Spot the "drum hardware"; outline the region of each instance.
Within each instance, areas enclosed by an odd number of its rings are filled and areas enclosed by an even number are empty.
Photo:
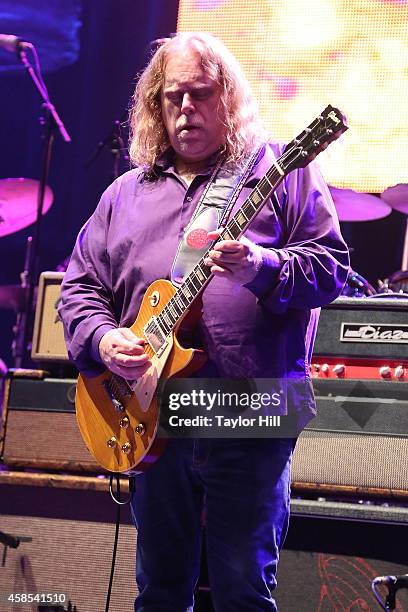
[[[387,216],[391,213],[391,205],[385,200],[371,194],[357,192],[350,189],[342,189],[329,186],[330,191],[333,198],[334,204],[340,221],[349,221],[353,222],[362,221],[369,221],[383,218]]]
[[[408,216],[408,184],[398,184],[385,189],[381,195],[381,199],[389,204],[394,209]],[[407,223],[404,243],[401,267],[404,272],[408,269],[408,218]]]
[[[363,276],[350,268],[345,286],[342,291],[342,296],[360,298],[366,297],[369,298],[385,298],[408,299],[408,270],[402,270],[395,272],[386,279],[377,281],[378,288],[377,292],[374,288]]]
[[[71,139],[49,96],[47,88],[41,73],[40,65],[36,49],[30,42],[16,47],[17,57],[30,76],[43,101],[44,116],[39,120],[44,129],[44,138],[43,156],[40,181],[33,181],[29,179],[4,179],[0,185],[0,235],[6,235],[29,225],[35,222],[34,235],[27,243],[26,257],[21,286],[23,290],[24,300],[24,310],[18,313],[13,344],[13,354],[15,368],[21,367],[28,352],[28,343],[32,326],[32,315],[35,285],[37,279],[40,248],[40,234],[42,217],[51,206],[53,198],[51,191],[47,184],[56,127],[65,141],[70,143]],[[32,53],[35,59],[33,66],[28,59],[28,53]],[[7,206],[8,202],[13,202],[13,207]]]
[[[379,290],[379,294],[383,294],[389,297],[391,296],[408,298],[408,270],[401,270],[395,272],[388,278],[384,279],[384,281],[379,280],[378,283]]]
[[[348,274],[346,283],[342,291],[342,295],[348,297],[354,297],[359,298],[372,296],[376,294],[375,290],[369,282],[363,277],[355,271],[350,268]]]

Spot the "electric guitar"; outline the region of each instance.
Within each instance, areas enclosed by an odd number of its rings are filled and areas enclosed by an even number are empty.
[[[177,289],[168,280],[157,280],[150,285],[145,293],[136,321],[130,328],[135,335],[145,340],[145,350],[153,363],[148,371],[137,381],[128,381],[106,369],[101,375],[91,378],[80,375],[77,383],[76,406],[77,419],[82,436],[89,450],[100,465],[108,471],[131,474],[140,472],[157,459],[164,445],[163,440],[156,436],[159,416],[159,409],[156,391],[159,379],[187,376],[202,366],[205,361],[205,353],[196,349],[182,347],[177,337],[178,332],[192,314],[199,301],[199,297],[213,276],[209,267],[204,265],[204,259],[216,242],[229,239],[236,240],[240,238],[272,193],[287,174],[297,168],[305,167],[316,155],[344,132],[347,128],[343,115],[339,110],[329,105],[304,131],[288,144],[284,152],[268,171],[224,228],[219,238],[210,245],[207,251]]]

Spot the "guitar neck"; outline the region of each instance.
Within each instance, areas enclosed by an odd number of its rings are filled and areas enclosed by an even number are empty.
[[[280,157],[260,181],[222,231],[219,238],[213,242],[206,252],[180,286],[176,292],[163,309],[159,316],[161,327],[169,333],[184,315],[195,299],[199,296],[213,276],[209,267],[204,264],[205,259],[215,244],[223,240],[238,240],[249,226],[269,197],[284,177],[285,173],[279,164]]]

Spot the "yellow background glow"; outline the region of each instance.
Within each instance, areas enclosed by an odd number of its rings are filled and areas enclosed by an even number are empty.
[[[335,186],[376,193],[395,183],[408,182],[408,1],[401,0],[180,0],[179,8],[178,31],[208,31],[219,37],[239,59],[251,84],[266,126],[275,140],[289,141],[309,124],[328,103],[339,108],[346,114],[350,130],[318,157],[319,162],[327,181]]]

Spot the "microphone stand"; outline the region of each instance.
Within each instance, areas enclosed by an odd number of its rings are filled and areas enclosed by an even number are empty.
[[[89,168],[96,160],[99,156],[101,152],[105,147],[109,148],[112,155],[113,168],[112,171],[112,181],[119,177],[120,171],[119,165],[121,158],[121,154],[125,149],[123,139],[120,132],[120,127],[125,120],[128,113],[124,113],[120,120],[115,120],[112,128],[105,138],[99,142],[94,152],[85,163],[85,168]],[[125,154],[123,154],[124,161],[128,161],[129,157]]]
[[[34,236],[31,246],[27,253],[27,259],[25,295],[25,302],[24,311],[18,321],[17,326],[16,338],[13,347],[14,366],[17,368],[22,366],[28,349],[29,336],[32,326],[32,322],[34,290],[37,281],[40,246],[41,226],[45,192],[50,169],[52,150],[55,134],[55,127],[59,131],[64,141],[68,143],[71,139],[63,123],[49,97],[48,91],[41,75],[40,65],[35,47],[31,43],[17,44],[17,55],[30,76],[43,101],[43,106],[45,114],[41,121],[45,128],[43,157],[40,182],[39,186]],[[35,59],[36,71],[27,58],[26,49],[31,49]]]

